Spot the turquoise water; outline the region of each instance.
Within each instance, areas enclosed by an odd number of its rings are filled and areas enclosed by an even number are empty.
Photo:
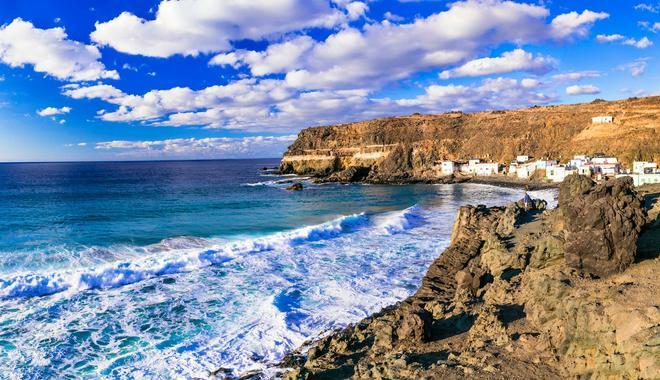
[[[282,190],[294,178],[262,175],[259,168],[277,166],[277,160],[32,164],[0,164],[0,376],[26,378],[99,378],[179,378],[202,377],[221,367],[237,373],[257,368],[273,374],[272,364],[311,337],[358,320],[415,292],[427,267],[447,244],[456,208],[464,204],[501,204],[521,198],[523,191],[480,185],[417,185],[397,186],[313,184],[306,180],[302,193]],[[552,200],[552,192],[535,194]]]

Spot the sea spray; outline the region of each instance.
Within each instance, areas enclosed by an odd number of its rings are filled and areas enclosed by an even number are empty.
[[[52,273],[33,273],[23,274],[6,279],[0,279],[0,299],[12,298],[43,296],[63,292],[73,293],[90,289],[97,289],[117,287],[164,275],[190,271],[210,265],[219,265],[243,254],[263,252],[320,240],[331,239],[345,233],[349,233],[370,224],[369,216],[365,213],[361,213],[342,217],[321,224],[273,234],[265,237],[239,240],[216,246],[200,252],[196,249],[172,250],[166,255],[151,256],[131,262],[119,261],[99,267]]]

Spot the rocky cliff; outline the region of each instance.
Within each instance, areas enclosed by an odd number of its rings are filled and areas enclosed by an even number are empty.
[[[536,107],[528,109],[471,113],[452,112],[438,115],[415,115],[304,129],[282,158],[280,170],[285,173],[311,174],[323,176],[335,175],[334,180],[365,180],[375,182],[395,182],[436,179],[440,174],[439,161],[446,159],[480,158],[500,162],[507,162],[521,154],[566,160],[576,154],[606,153],[617,156],[627,164],[636,159],[660,161],[660,97],[647,97],[608,102],[600,101],[583,104]],[[591,118],[602,115],[614,116],[614,122],[609,124],[593,124]]]
[[[660,307],[658,298],[660,282],[658,278],[660,246],[656,245],[659,234],[657,196],[648,198],[649,215],[627,178],[596,185],[585,177],[569,176],[560,189],[560,208],[550,211],[544,210],[544,204],[514,203],[506,207],[465,206],[459,210],[452,233],[452,243],[429,268],[417,293],[405,300],[345,329],[331,334],[313,343],[309,349],[289,355],[283,363],[291,369],[285,376],[289,379],[448,379],[459,378],[510,379],[591,378],[620,379],[657,378],[660,371]],[[575,234],[584,230],[594,244],[575,244]],[[597,207],[585,207],[586,202],[592,202]]]

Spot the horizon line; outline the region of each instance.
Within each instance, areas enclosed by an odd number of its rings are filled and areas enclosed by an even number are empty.
[[[126,160],[71,160],[41,161],[0,161],[0,165],[11,164],[55,164],[78,163],[129,163],[152,162],[178,162],[201,161],[222,161],[245,160],[281,159],[281,157],[260,157],[256,158],[227,158],[197,159],[148,159]]]

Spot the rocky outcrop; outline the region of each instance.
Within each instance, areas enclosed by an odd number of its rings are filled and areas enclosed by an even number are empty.
[[[598,185],[585,176],[571,175],[561,185],[559,204],[563,217],[566,231],[565,258],[568,265],[581,271],[601,277],[622,271],[634,262],[637,249],[637,240],[642,228],[647,222],[642,199],[633,189],[632,178],[627,177],[606,181]]]
[[[303,186],[302,183],[297,182],[287,187],[286,186],[286,190],[293,191],[301,191],[303,190]]]
[[[284,155],[280,168],[281,172],[320,176],[324,177],[354,167],[369,168],[370,174],[360,180],[382,183],[395,182],[435,181],[442,177],[440,162],[446,159],[466,159],[475,157],[496,162],[507,162],[520,154],[561,159],[566,160],[574,154],[591,154],[602,152],[616,156],[626,163],[640,159],[660,161],[660,119],[656,118],[660,110],[660,96],[609,102],[539,107],[517,110],[470,113],[454,112],[436,115],[415,115],[385,118],[346,124],[303,129]],[[591,124],[591,116],[614,115],[614,124]]]
[[[657,298],[660,284],[657,274],[660,264],[657,258],[635,263],[619,274],[620,267],[606,278],[595,279],[566,263],[565,246],[572,247],[575,229],[566,227],[586,211],[581,203],[591,199],[604,210],[616,206],[611,223],[619,223],[616,228],[626,228],[624,235],[629,236],[643,220],[636,203],[638,199],[625,182],[615,182],[597,186],[575,177],[561,189],[560,209],[549,211],[524,207],[528,202],[513,203],[505,207],[464,206],[459,209],[451,236],[452,243],[430,266],[419,289],[413,296],[358,323],[331,334],[312,344],[309,351],[291,354],[285,361],[291,369],[283,376],[288,379],[436,379],[459,378],[508,379],[593,378],[654,378],[660,371],[660,309]],[[561,207],[574,208],[566,213]]]

